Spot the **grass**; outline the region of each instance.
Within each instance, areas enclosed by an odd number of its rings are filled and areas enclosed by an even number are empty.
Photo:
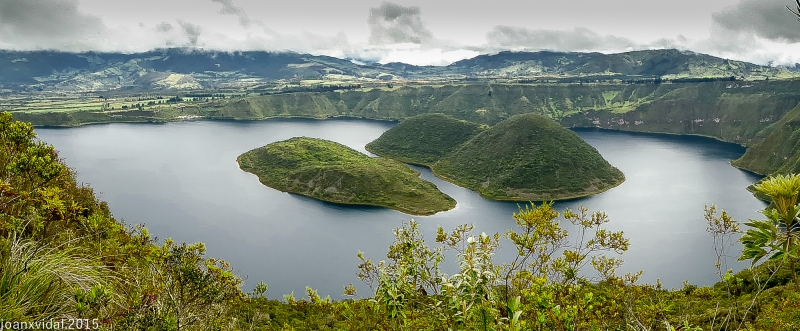
[[[71,254],[71,250],[57,247],[42,247],[33,241],[14,238],[7,239],[3,238],[0,243],[7,246],[7,254],[0,256],[0,321],[45,321],[52,318],[62,317],[74,310],[77,303],[75,297],[76,290],[87,292],[104,281],[104,272],[101,267],[97,267],[93,261]]]
[[[429,215],[454,208],[456,203],[452,198],[439,191],[435,185],[419,178],[419,174],[402,163],[384,158],[372,158],[340,144],[320,139],[301,137],[273,143],[244,153],[237,158],[240,168],[257,175],[259,179],[264,185],[286,192],[299,194],[325,201],[344,204],[369,205],[386,207],[414,215]]]

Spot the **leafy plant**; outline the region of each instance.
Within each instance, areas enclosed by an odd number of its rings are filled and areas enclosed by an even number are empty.
[[[800,251],[800,204],[798,200],[800,193],[800,175],[794,174],[790,175],[776,175],[753,186],[756,190],[770,198],[771,203],[762,213],[768,218],[764,220],[753,220],[744,224],[750,227],[740,240],[745,245],[739,260],[751,260],[753,265],[765,257],[771,260],[781,259],[787,262],[792,272],[795,285],[800,289],[800,283],[797,278],[796,264]]]

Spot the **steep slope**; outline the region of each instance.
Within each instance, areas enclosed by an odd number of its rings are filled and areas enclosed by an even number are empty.
[[[377,139],[366,145],[367,150],[378,155],[400,160],[406,162],[430,166],[482,131],[480,125],[441,114],[427,114],[412,117],[404,120],[396,126],[385,132]]]
[[[335,203],[383,206],[413,215],[428,215],[454,208],[456,203],[452,198],[439,191],[435,185],[419,178],[419,174],[402,163],[385,158],[372,158],[340,144],[320,139],[301,137],[273,143],[247,152],[239,156],[237,160],[242,170],[255,174],[264,185],[286,192],[295,193]]]
[[[778,173],[783,174],[796,173],[800,173],[800,104],[780,120],[764,130],[765,138],[747,149],[746,153],[740,158],[731,162],[735,166],[762,174],[769,174]]]
[[[624,175],[602,158],[599,152],[581,139],[577,134],[562,127],[548,118],[533,114],[515,116],[479,134],[433,165],[432,169],[438,176],[478,192],[484,197],[501,200],[535,201],[574,198],[599,193],[618,185],[624,180]]]

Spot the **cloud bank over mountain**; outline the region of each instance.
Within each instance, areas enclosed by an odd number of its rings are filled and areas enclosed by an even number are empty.
[[[284,2],[249,0],[142,0],[135,2],[120,0],[5,0],[0,3],[0,49],[37,50],[48,49],[68,51],[139,52],[158,48],[184,47],[231,51],[257,50],[274,51],[291,51],[367,61],[443,65],[480,54],[506,50],[535,51],[541,50],[595,52],[607,53],[656,48],[675,48],[759,63],[790,64],[800,60],[800,24],[785,6],[794,4],[789,0],[708,0],[703,2],[675,0],[667,10],[661,3],[643,3],[637,0],[611,0],[573,4],[554,0],[497,0],[491,3],[445,0],[428,1],[410,0],[377,3],[367,0],[356,0],[345,3],[322,2],[307,0]],[[647,23],[648,14],[653,24]]]

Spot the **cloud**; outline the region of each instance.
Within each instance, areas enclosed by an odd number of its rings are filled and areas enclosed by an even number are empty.
[[[13,49],[55,49],[73,51],[78,51],[90,48],[104,40],[108,30],[100,17],[90,15],[80,11],[77,0],[1,0],[0,5],[0,43],[8,45]]]
[[[798,24],[796,16],[792,15],[786,8],[787,3],[792,5],[792,1],[778,0],[742,0],[735,5],[712,14],[713,22],[721,29],[736,33],[751,34],[769,40],[787,42],[800,42],[800,24]]]
[[[177,21],[188,41],[190,46],[198,46],[198,39],[201,34],[202,28],[198,25],[194,24],[178,19]]]
[[[800,40],[800,24],[795,16],[787,10],[786,5],[795,5],[791,0],[739,0],[736,4],[721,9],[712,14],[712,23],[709,38],[699,40],[679,40],[671,41],[675,48],[681,48],[725,58],[738,60],[760,64],[774,64],[793,65],[795,61],[800,61],[800,57],[796,56]]]
[[[162,22],[156,26],[156,30],[159,32],[163,32],[165,33],[174,30],[174,28],[171,23],[166,22]]]
[[[602,35],[585,28],[575,28],[571,30],[556,30],[538,29],[534,30],[520,27],[502,26],[495,26],[487,35],[488,47],[498,49],[533,50],[574,51],[614,51],[629,50],[640,46],[630,39],[609,35]]]
[[[370,9],[370,15],[368,19],[368,23],[370,30],[369,43],[375,45],[380,45],[404,43],[409,43],[420,44],[432,40],[432,34],[425,26],[420,16],[421,12],[419,7],[413,6],[406,7],[390,2],[383,2],[379,7]]]
[[[246,13],[243,8],[234,6],[232,0],[211,0],[212,2],[221,4],[222,6],[219,12],[221,14],[230,15],[234,15],[238,17],[240,25],[245,28],[250,28],[252,21]]]

